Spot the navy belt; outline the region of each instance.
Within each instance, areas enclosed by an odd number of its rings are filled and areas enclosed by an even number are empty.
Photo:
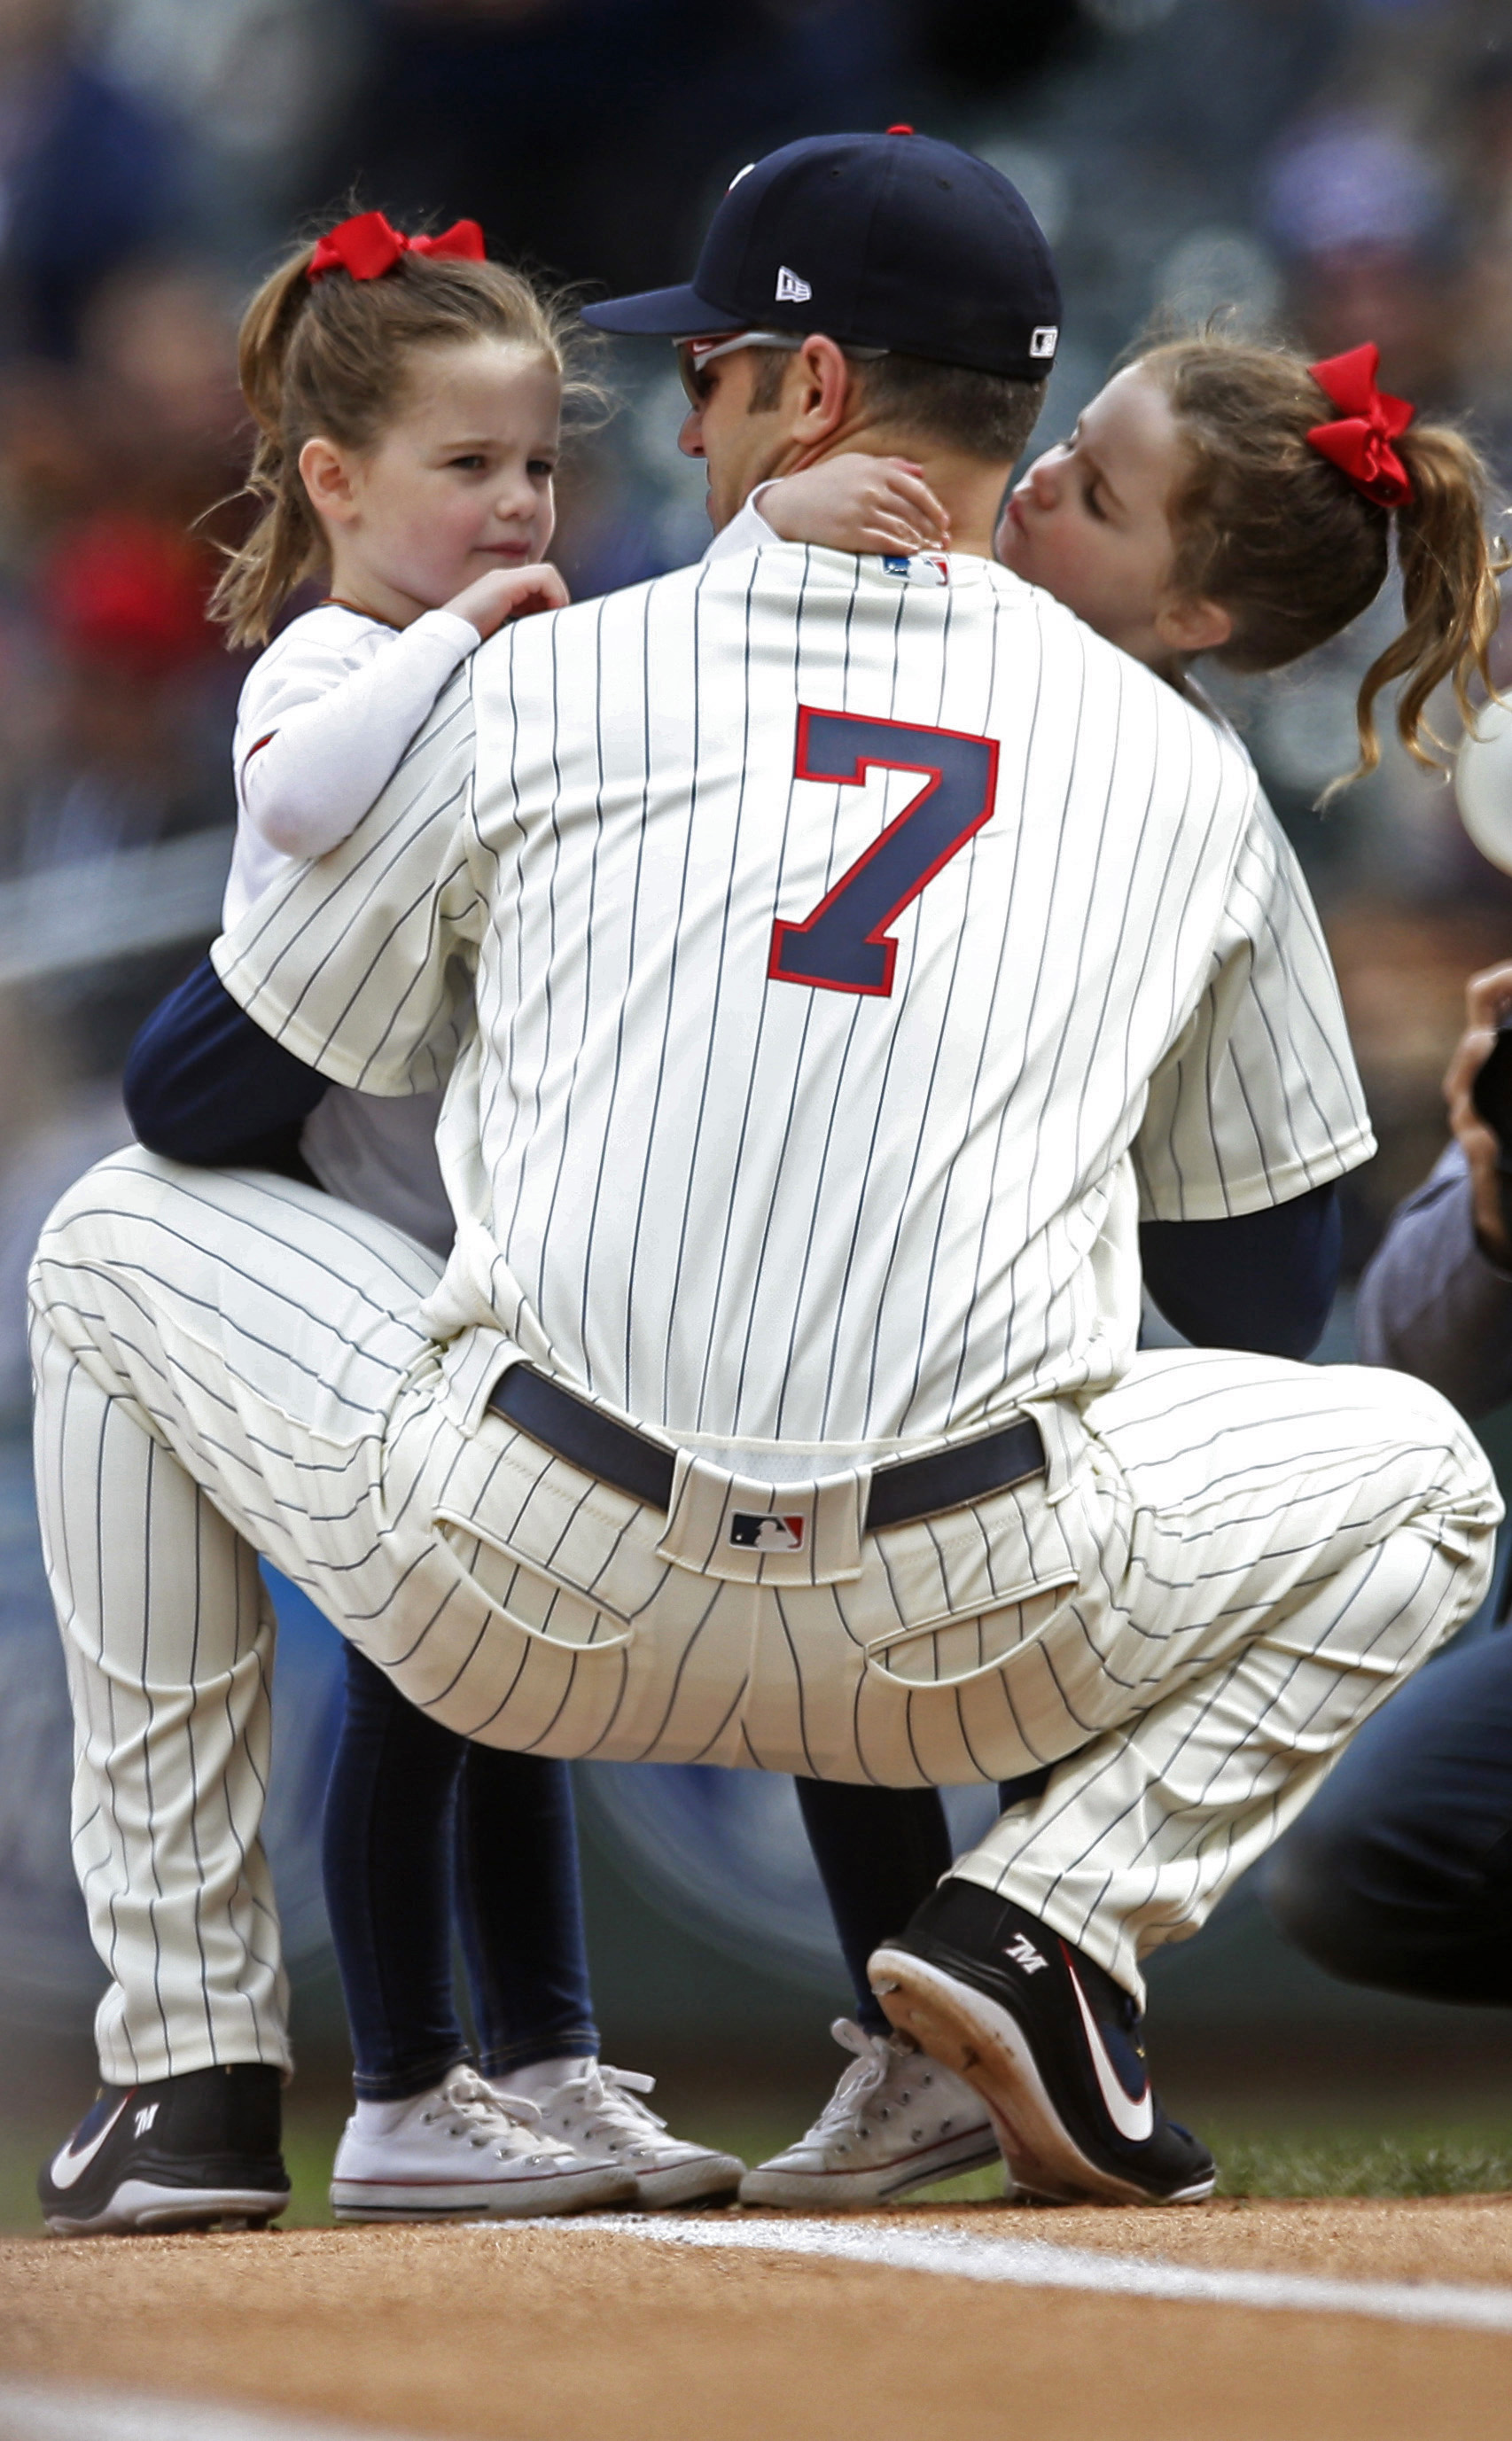
[[[524,1364],[513,1366],[493,1388],[489,1403],[526,1433],[584,1472],[613,1484],[636,1499],[665,1513],[671,1507],[675,1458],[664,1446],[614,1419]],[[911,1459],[882,1463],[872,1475],[865,1523],[867,1531],[902,1524],[968,1503],[1045,1472],[1042,1436],[1032,1419],[1024,1418],[998,1431]]]

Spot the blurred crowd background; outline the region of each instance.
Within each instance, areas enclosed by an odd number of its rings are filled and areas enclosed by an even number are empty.
[[[125,1135],[117,1079],[135,1025],[211,938],[234,817],[227,749],[243,668],[203,619],[217,541],[235,533],[247,438],[233,378],[239,305],[294,233],[376,204],[408,224],[480,218],[494,252],[586,287],[634,288],[687,276],[710,206],[746,160],[802,134],[906,120],[979,151],[1021,186],[1058,254],[1067,332],[1037,445],[1062,435],[1114,357],[1154,318],[1183,327],[1219,311],[1327,354],[1374,338],[1386,388],[1469,422],[1512,497],[1512,15],[1504,0],[0,0],[0,1941],[10,1947],[0,2003],[44,2021],[92,1981],[67,1893],[61,1675],[33,1552],[24,1446],[23,1273],[38,1223],[62,1185]],[[1353,694],[1395,617],[1386,598],[1357,630],[1289,675],[1228,691],[1278,809],[1300,846],[1333,941],[1383,1149],[1354,1185],[1349,1239],[1355,1265],[1444,1141],[1437,1080],[1455,1037],[1465,973],[1512,950],[1512,887],[1468,846],[1446,786],[1390,750],[1379,773],[1319,816],[1317,792],[1353,760]],[[711,1938],[741,1871],[766,1876],[738,1932],[747,1959],[821,1982],[834,1968],[782,1794],[747,1789],[723,1833],[695,1777],[647,1829],[639,1786],[602,1779],[597,1838],[667,1916]],[[603,361],[619,407],[569,461],[557,557],[580,597],[684,563],[706,542],[701,471],[677,458],[678,392],[668,351],[623,346]],[[306,1868],[320,1770],[320,1702],[280,1706],[288,1910],[311,1957],[321,1938]],[[322,1687],[318,1625],[292,1619],[284,1686]],[[750,2016],[756,1978],[725,1985]]]

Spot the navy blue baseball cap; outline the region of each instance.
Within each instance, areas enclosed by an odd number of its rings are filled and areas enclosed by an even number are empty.
[[[1046,239],[1017,188],[991,165],[949,144],[901,129],[802,139],[766,155],[739,173],[714,213],[691,283],[610,300],[584,309],[586,322],[611,332],[678,339],[754,329],[800,336],[820,331],[842,345],[879,349],[1028,380],[1043,379],[1053,364],[1061,313],[1058,280]]]

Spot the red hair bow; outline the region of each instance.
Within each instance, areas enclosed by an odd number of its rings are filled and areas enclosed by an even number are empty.
[[[1337,419],[1309,429],[1307,443],[1337,466],[1367,497],[1391,508],[1411,500],[1413,489],[1404,462],[1390,443],[1412,424],[1415,410],[1412,404],[1377,389],[1378,348],[1370,342],[1310,366],[1308,371],[1341,412]]]
[[[383,277],[405,252],[475,261],[485,260],[484,234],[476,220],[459,220],[438,235],[407,235],[392,227],[383,211],[375,210],[350,218],[318,240],[306,276],[313,281],[333,269],[343,268],[355,280],[364,280]]]

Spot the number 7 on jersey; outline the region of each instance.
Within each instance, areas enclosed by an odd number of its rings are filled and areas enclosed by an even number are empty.
[[[990,817],[996,800],[998,742],[959,732],[800,707],[794,777],[862,786],[869,768],[909,769],[927,776],[927,785],[848,868],[806,918],[774,922],[767,975],[776,981],[876,996],[891,995],[897,943],[887,935],[897,917]]]

